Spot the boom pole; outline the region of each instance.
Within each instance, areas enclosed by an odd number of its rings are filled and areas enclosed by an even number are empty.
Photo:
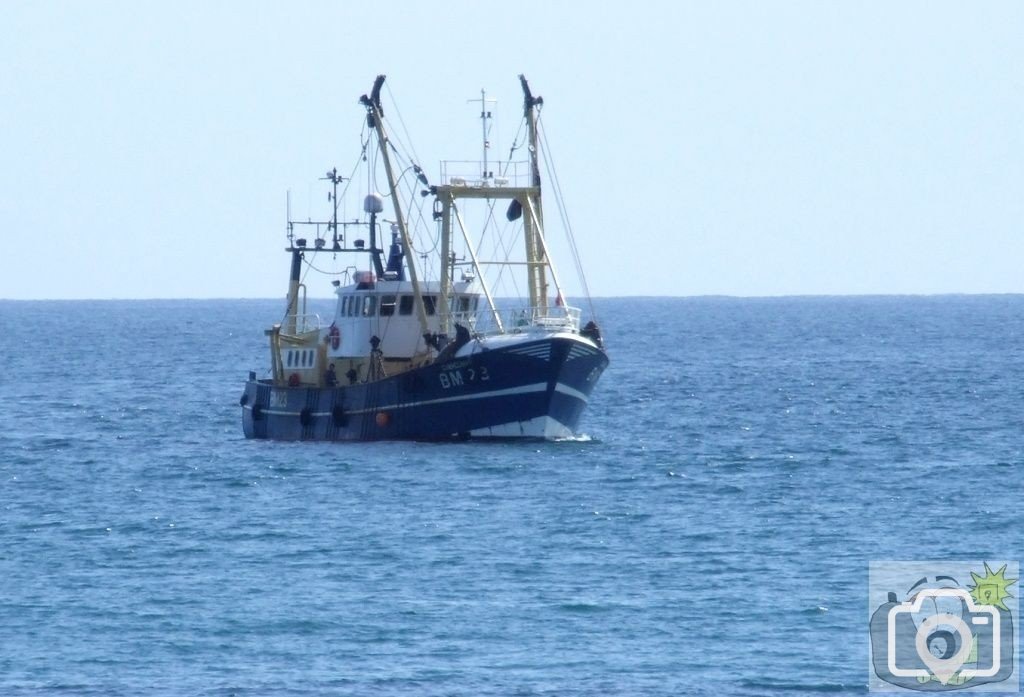
[[[388,150],[389,142],[383,124],[383,114],[380,102],[380,91],[386,76],[378,75],[375,81],[370,96],[363,95],[359,101],[368,109],[369,126],[374,129],[377,135],[379,147],[384,163],[393,205],[403,245],[403,249],[415,298],[415,305],[421,328],[421,333],[426,334],[428,330],[428,324],[410,238],[405,219],[402,212],[400,198]]]
[[[530,305],[539,312],[545,313],[547,306],[547,283],[545,269],[547,262],[543,242],[540,237],[543,226],[540,201],[541,189],[536,107],[543,104],[543,98],[533,96],[524,74],[519,76],[524,96],[524,116],[527,122],[530,160],[531,185],[537,193],[529,195],[526,208],[534,208],[537,217],[526,216],[524,220],[524,237],[525,241]]]

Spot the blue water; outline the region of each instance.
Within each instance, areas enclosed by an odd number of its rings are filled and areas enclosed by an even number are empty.
[[[338,444],[253,442],[242,439],[237,401],[248,370],[267,364],[262,328],[278,318],[281,301],[0,302],[0,695],[406,695],[865,694],[868,682],[867,565],[872,559],[1021,559],[1024,555],[1024,393],[1024,295],[950,298],[610,299],[596,305],[613,359],[583,419],[584,439],[560,443]]]

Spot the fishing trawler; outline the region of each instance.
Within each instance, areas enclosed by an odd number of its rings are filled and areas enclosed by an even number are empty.
[[[270,347],[270,369],[263,378],[251,371],[240,402],[246,438],[293,440],[343,440],[503,438],[561,439],[573,436],[594,387],[609,361],[594,316],[581,328],[582,311],[569,305],[551,259],[541,203],[542,97],[534,96],[522,75],[523,125],[506,161],[488,162],[490,118],[485,92],[480,95],[484,140],[483,160],[472,172],[456,163],[442,163],[439,183],[431,184],[424,171],[389,135],[381,102],[382,74],[360,101],[366,112],[360,155],[352,177],[339,176],[336,168],[326,174],[334,213],[328,221],[288,221],[289,286],[283,319],[266,331]],[[307,273],[334,273],[335,309],[328,322],[307,309]],[[524,276],[526,292],[521,301],[499,293],[499,285],[519,276]],[[352,220],[338,217],[341,198],[362,200],[362,215]],[[479,231],[468,225],[472,205],[482,208]],[[571,229],[560,206],[571,252],[577,256]],[[514,163],[512,154],[525,147],[528,159]],[[590,297],[576,256],[583,292]],[[348,255],[356,255],[357,265],[345,265]],[[359,166],[370,169],[366,176],[355,176]],[[494,250],[496,258],[485,258],[484,249]],[[498,202],[508,210],[494,215]],[[305,225],[312,235],[298,236]]]

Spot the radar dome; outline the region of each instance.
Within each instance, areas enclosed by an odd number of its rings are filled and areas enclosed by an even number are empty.
[[[378,193],[371,193],[366,196],[364,200],[364,211],[368,213],[381,213],[383,210],[383,197]]]

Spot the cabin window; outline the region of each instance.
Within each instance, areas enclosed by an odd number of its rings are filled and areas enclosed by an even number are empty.
[[[374,316],[376,313],[376,303],[377,299],[376,296],[368,296],[364,299],[363,312],[363,316]]]
[[[399,311],[399,315],[411,315],[413,310],[413,296],[407,295],[403,295],[400,300]]]
[[[354,308],[352,313],[356,316],[360,316],[362,312],[363,296],[354,296],[353,301]]]
[[[316,361],[316,349],[288,349],[283,353],[282,362],[290,369],[296,370],[314,368]]]
[[[340,310],[339,311],[339,316],[345,316],[347,308],[348,301],[348,297],[346,296],[341,298]]]
[[[380,315],[388,317],[393,316],[395,311],[396,297],[395,295],[385,295],[381,297]]]
[[[429,295],[427,296],[423,296],[423,300],[426,314],[431,316],[436,313],[436,296]]]
[[[459,311],[464,313],[469,312],[471,298],[467,296],[463,296],[459,298]]]
[[[479,296],[474,296],[472,299],[472,309],[475,313],[478,310]]]

